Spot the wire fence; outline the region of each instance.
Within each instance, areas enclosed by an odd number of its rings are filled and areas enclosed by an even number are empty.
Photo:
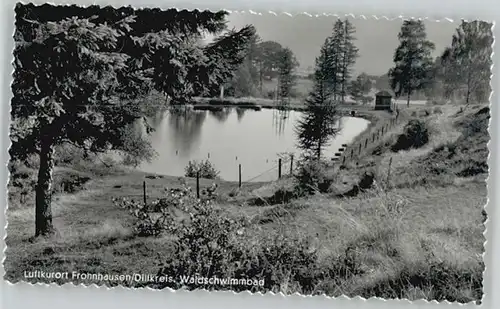
[[[349,160],[353,160],[357,158],[363,154],[363,151],[375,144],[378,144],[380,141],[386,134],[388,132],[399,124],[402,117],[397,112],[396,117],[392,117],[382,122],[378,125],[374,127],[369,131],[364,133],[356,139],[356,142],[349,145],[343,144],[341,148],[334,155],[331,161],[338,162],[340,166],[345,165]]]
[[[354,143],[350,144],[343,144],[334,155],[332,160],[341,166],[346,164],[349,160],[353,160],[360,157],[367,148],[379,143],[382,138],[392,129],[402,122],[400,121],[402,117],[395,116],[383,121],[378,125],[363,133],[358,137]],[[257,182],[260,178],[262,182],[277,180],[285,176],[291,176],[298,165],[294,159],[294,154],[288,153],[283,154],[279,154],[277,159],[272,160],[273,165],[269,168],[251,177],[244,180],[242,178],[245,173],[242,164],[238,164],[238,187],[240,188],[245,185]],[[198,197],[200,190],[200,178],[198,173],[196,180],[196,189]],[[143,187],[144,203],[146,203],[146,183],[144,180]],[[210,158],[210,153],[207,157]]]
[[[290,155],[289,157],[281,158],[274,160],[275,164],[270,168],[265,170],[257,175],[245,180],[245,181],[240,183],[242,184],[254,182],[260,178],[264,178],[267,180],[271,178],[270,173],[274,173],[277,179],[281,178],[282,176],[289,175],[293,173],[294,161],[294,156]],[[288,171],[287,169],[288,166]]]

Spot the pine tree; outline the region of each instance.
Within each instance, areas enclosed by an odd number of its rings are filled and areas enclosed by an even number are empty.
[[[492,25],[488,23],[480,21],[474,21],[470,22],[462,21],[461,25],[457,28],[452,40],[451,46],[446,49],[441,57],[445,82],[452,90],[464,90],[465,94],[466,103],[469,103],[472,95],[481,100],[486,100],[491,90],[489,85],[491,72],[490,68],[492,64],[491,56],[492,52],[493,35],[491,30]]]
[[[316,60],[316,67],[314,75],[314,87],[306,101],[307,110],[297,124],[295,129],[298,139],[298,147],[303,150],[303,156],[305,160],[321,160],[323,149],[328,146],[330,139],[336,135],[341,129],[336,125],[339,123],[339,116],[336,108],[336,104],[332,101],[333,89],[329,86],[330,78],[330,66],[328,61],[329,43],[328,38],[320,51],[320,55]]]
[[[351,79],[351,72],[354,65],[358,56],[358,50],[354,43],[355,38],[354,36],[355,30],[354,26],[350,23],[348,19],[345,19],[344,24],[344,32],[343,37],[344,41],[342,45],[342,64],[340,72],[340,79],[341,87],[340,91],[341,101],[345,103],[345,97],[347,93],[349,80]]]
[[[416,90],[424,89],[431,81],[432,75],[433,61],[431,54],[434,48],[434,44],[426,39],[425,26],[421,20],[408,20],[403,23],[400,33],[398,35],[400,43],[394,54],[394,59],[395,67],[389,70],[389,74],[391,86],[397,97],[403,94],[407,94],[407,104],[409,107],[411,94]]]
[[[341,86],[343,65],[344,51],[343,47],[344,41],[344,37],[345,29],[342,20],[338,19],[335,23],[332,35],[328,39],[327,48],[325,57],[326,57],[325,65],[330,68],[328,72],[326,77],[327,85],[332,93],[334,101],[341,97],[342,84]]]
[[[291,94],[292,88],[296,82],[296,78],[294,74],[294,70],[299,65],[292,51],[288,48],[283,48],[279,55],[278,70],[278,94],[283,108],[289,104],[289,98]]]

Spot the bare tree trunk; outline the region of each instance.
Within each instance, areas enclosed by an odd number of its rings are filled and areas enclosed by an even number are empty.
[[[318,142],[317,155],[317,159],[319,163],[321,159],[321,146],[322,148],[321,141],[321,137]]]
[[[42,138],[41,150],[39,155],[40,161],[37,184],[36,187],[36,200],[35,223],[35,236],[48,235],[54,233],[54,228],[52,222],[52,215],[51,204],[52,190],[54,159],[53,161],[54,150],[54,146],[50,138]]]

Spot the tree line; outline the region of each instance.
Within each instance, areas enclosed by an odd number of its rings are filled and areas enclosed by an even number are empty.
[[[466,104],[476,101],[482,102],[487,101],[491,91],[490,80],[492,60],[491,60],[493,37],[490,23],[479,21],[462,21],[452,38],[451,45],[445,49],[441,55],[433,60],[432,53],[436,46],[427,39],[424,22],[420,20],[409,20],[404,21],[398,36],[400,43],[395,52],[394,57],[395,66],[389,70],[390,85],[397,97],[406,95],[409,106],[411,95],[417,91],[425,91],[428,97],[440,97],[447,100],[455,98],[464,99]]]
[[[462,22],[452,37],[451,45],[436,59],[431,57],[436,45],[427,39],[424,22],[420,20],[405,20],[397,37],[400,42],[394,53],[394,67],[389,69],[386,80],[397,97],[406,96],[408,106],[411,96],[417,92],[425,92],[428,97],[440,97],[450,100],[453,96],[463,98],[467,104],[473,101],[486,101],[491,89],[489,84],[492,62],[491,58],[493,38],[491,24],[479,21]],[[360,100],[365,103],[370,100],[366,95],[371,89],[374,82],[377,87],[384,83],[383,78],[375,78],[363,73],[351,81],[351,72],[358,56],[358,50],[354,43],[355,27],[347,20],[338,19],[334,24],[331,36],[326,38],[315,63],[315,71],[313,75],[314,85],[306,101],[307,109],[295,128],[298,139],[298,147],[302,149],[305,162],[313,161],[320,162],[323,150],[332,138],[340,132],[340,116],[337,108],[339,103],[345,102],[346,94],[350,94],[355,100]]]
[[[277,99],[285,104],[292,95],[292,90],[296,80],[295,69],[300,65],[292,51],[288,48],[275,41],[263,41],[258,34],[254,34],[248,47],[248,53],[242,64],[239,66],[232,79],[226,83],[226,94],[230,96],[241,97],[265,97]],[[277,86],[270,93],[266,93],[263,88],[265,81],[277,80]]]

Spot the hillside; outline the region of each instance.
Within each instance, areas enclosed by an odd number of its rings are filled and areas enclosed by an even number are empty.
[[[439,107],[416,107],[406,111],[408,116],[356,160],[348,162],[342,169],[327,170],[326,178],[334,171],[331,186],[324,192],[309,196],[285,195],[296,187],[289,177],[273,183],[248,185],[239,191],[235,183],[219,182],[219,193],[212,204],[201,206],[193,199],[184,199],[184,206],[197,205],[199,213],[190,218],[169,203],[179,192],[188,196],[192,193],[174,177],[160,177],[125,170],[100,167],[89,169],[89,164],[59,166],[56,177],[58,183],[67,179],[84,179],[73,189],[56,193],[54,204],[54,221],[59,233],[50,240],[32,240],[34,211],[31,203],[9,205],[8,212],[6,278],[14,282],[25,278],[14,269],[34,270],[43,265],[45,271],[66,269],[99,273],[151,273],[168,274],[175,277],[196,272],[207,275],[265,278],[264,290],[288,293],[305,293],[389,298],[430,299],[466,302],[480,299],[482,294],[484,207],[487,200],[486,180],[487,175],[489,107],[482,106],[470,107],[461,112],[459,107],[443,105]],[[156,206],[155,199],[165,197],[171,218],[168,231],[158,236],[140,236],[134,228],[145,228],[144,221],[138,220],[128,210],[113,202],[113,198],[141,200],[143,179],[148,183],[148,204]],[[410,121],[419,123],[427,134],[422,145],[401,142]],[[357,185],[368,172],[374,176],[374,182],[350,197],[338,197],[341,193]],[[180,283],[130,282],[126,286],[179,287]],[[272,192],[276,199],[258,203],[264,192]],[[164,187],[180,189],[171,197]],[[188,226],[183,232],[173,230],[176,226]],[[119,283],[98,281],[93,283],[115,285]],[[177,241],[190,239],[180,248]],[[202,182],[203,189],[211,185],[211,181]],[[230,289],[243,290],[246,286],[237,286]],[[195,180],[187,179],[187,185],[192,186]],[[17,198],[13,189],[12,201]]]

